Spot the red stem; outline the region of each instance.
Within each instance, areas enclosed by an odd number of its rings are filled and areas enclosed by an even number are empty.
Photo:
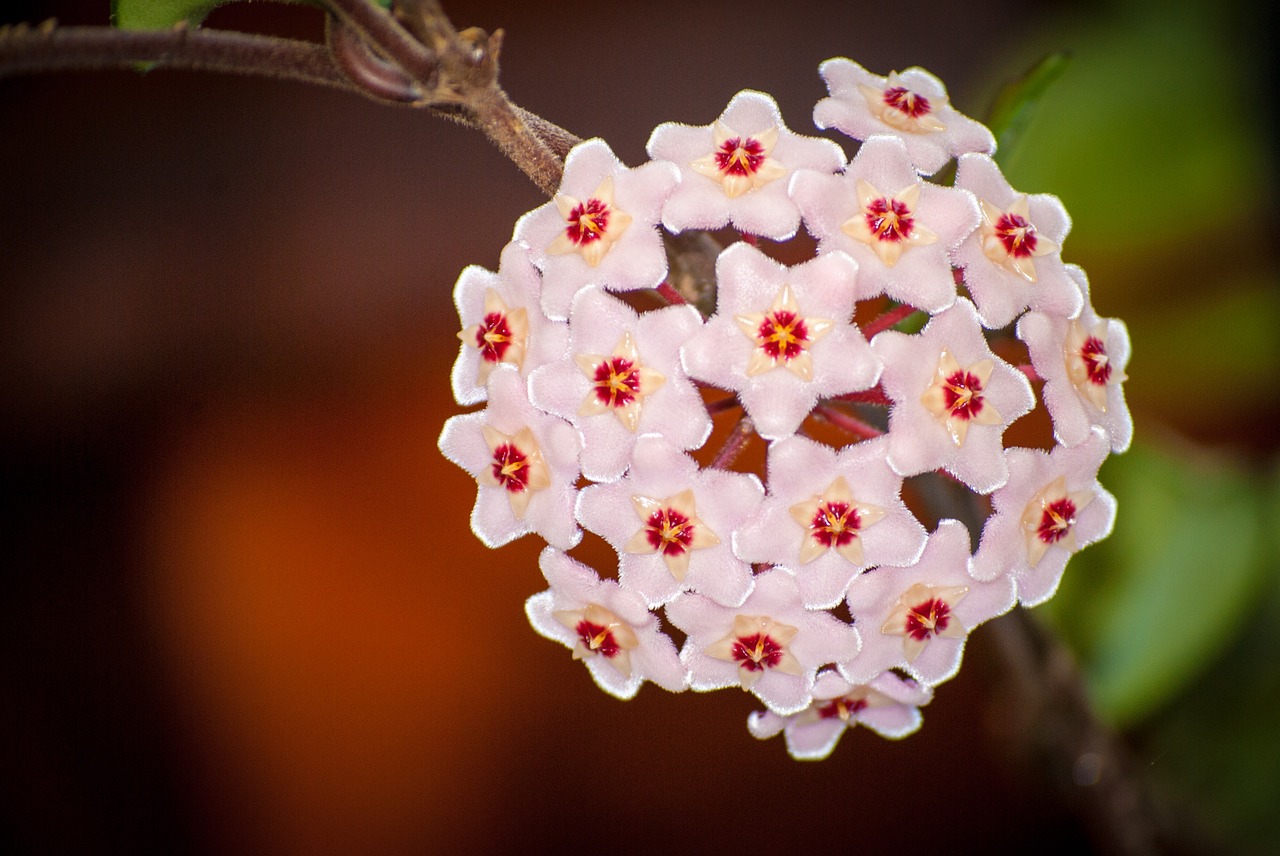
[[[902,304],[885,312],[870,322],[862,331],[865,337],[869,340],[878,333],[899,323],[912,314],[917,311],[912,305]]]
[[[892,400],[887,396],[880,385],[878,385],[870,389],[840,395],[835,397],[839,400],[861,403],[868,403],[888,406],[893,404]]]
[[[827,405],[819,404],[815,409],[816,414],[830,423],[854,435],[867,439],[871,439],[883,435],[884,432],[854,416]]]
[[[676,305],[684,305],[688,302],[680,295],[670,283],[664,280],[657,288],[658,293],[671,304]]]
[[[1016,367],[1032,382],[1038,381],[1042,381],[1043,379],[1038,373],[1033,365],[1027,364],[1023,364]]]
[[[728,438],[710,465],[712,468],[723,469],[729,468],[745,448],[754,432],[754,426],[750,418],[744,414],[739,420]]]

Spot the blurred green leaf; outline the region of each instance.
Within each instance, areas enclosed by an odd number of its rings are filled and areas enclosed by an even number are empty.
[[[995,136],[997,143],[996,160],[1003,164],[1017,148],[1050,85],[1058,79],[1069,63],[1070,57],[1066,52],[1060,52],[1045,57],[1021,77],[1007,83],[998,94],[989,113],[987,124]]]
[[[123,29],[167,29],[184,22],[190,26],[198,26],[211,11],[227,0],[111,0],[111,21],[117,27]]]
[[[1223,460],[1191,448],[1163,449],[1138,445],[1126,455],[1109,460],[1100,479],[1119,499],[1118,527],[1111,538],[1071,560],[1059,597],[1050,603],[1049,615],[1080,654],[1095,702],[1108,719],[1121,726],[1135,723],[1159,708],[1196,678],[1242,631],[1266,572],[1260,553],[1267,535],[1262,516],[1267,496],[1256,478]]]

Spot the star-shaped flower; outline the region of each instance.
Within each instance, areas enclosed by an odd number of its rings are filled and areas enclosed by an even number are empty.
[[[1099,318],[1091,305],[1087,278],[1078,266],[1066,265],[1067,275],[1081,288],[1084,306],[1078,318],[1073,320],[1031,311],[1018,320],[1017,336],[1026,343],[1032,364],[1045,383],[1042,394],[1046,408],[1052,416],[1055,436],[1062,445],[1072,446],[1085,441],[1094,425],[1107,430],[1114,452],[1123,452],[1129,447],[1133,432],[1132,419],[1126,404],[1122,385],[1130,355],[1130,343],[1127,329],[1122,321]]]
[[[893,331],[882,332],[872,341],[872,349],[884,362],[882,386],[894,404],[890,412],[889,463],[900,475],[907,476],[942,468],[979,493],[988,493],[1004,484],[1008,477],[1003,451],[1003,433],[1007,426],[1033,408],[1035,400],[1025,375],[992,353],[983,335],[974,307],[966,299],[958,299],[951,308],[935,316],[919,335],[909,336]]]
[[[542,308],[549,317],[558,320],[566,318],[573,297],[581,287],[592,285],[618,292],[657,287],[666,275],[666,256],[657,226],[664,201],[678,180],[678,171],[669,163],[651,162],[633,169],[626,168],[603,141],[595,139],[577,145],[567,156],[561,188],[553,201],[523,216],[516,224],[514,239],[528,247],[532,261],[543,271]]]
[[[875,384],[880,368],[851,318],[856,294],[854,286],[856,264],[844,253],[829,253],[788,269],[747,244],[738,242],[724,251],[717,260],[717,311],[705,327],[682,348],[682,361],[689,376],[737,393],[761,436],[773,440],[793,433],[820,398],[868,388]]]
[[[637,437],[643,433],[658,433],[684,451],[702,446],[712,428],[700,394],[680,364],[679,349],[702,325],[702,318],[692,306],[673,306],[638,314],[626,304],[601,291],[586,288],[576,296],[571,309],[567,352],[560,360],[540,368],[529,377],[530,397],[536,406],[571,421],[583,439],[582,472],[589,480],[612,481],[624,472]]]
[[[487,379],[494,366],[504,362],[516,366],[524,376],[563,353],[567,337],[567,327],[546,318],[540,308],[541,275],[529,260],[527,249],[512,241],[503,251],[497,275],[474,264],[464,269],[455,286],[454,300],[463,328],[459,335],[463,345],[453,368],[451,378],[455,399],[465,405],[481,402],[487,399]]]
[[[841,674],[853,684],[865,683],[890,668],[903,668],[923,683],[935,685],[952,677],[958,670],[965,639],[977,625],[1009,610],[1015,601],[1012,581],[1004,576],[988,581],[976,581],[969,575],[969,539],[967,529],[956,520],[943,520],[930,538],[918,562],[906,567],[882,566],[855,579],[850,586],[847,601],[855,622],[863,631],[863,649],[855,660],[838,665]]]
[[[774,712],[784,716],[805,709],[812,699],[811,690],[819,665],[853,659],[859,648],[858,631],[825,612],[804,609],[793,577],[779,570],[768,571],[758,576],[754,592],[738,607],[727,607],[703,596],[685,593],[668,604],[665,611],[671,623],[688,635],[680,658],[690,670],[692,688],[700,692],[738,685],[754,694]]]
[[[745,561],[777,565],[796,576],[803,601],[808,608],[830,608],[841,601],[852,579],[867,567],[882,564],[904,565],[917,561],[928,534],[901,501],[902,478],[887,465],[888,438],[880,437],[837,450],[803,437],[793,436],[770,443],[767,462],[768,494],[760,512],[734,535],[734,549]]]
[[[907,146],[912,161],[922,174],[933,174],[952,157],[967,152],[995,152],[995,142],[991,132],[982,124],[962,115],[949,104],[945,88],[937,78],[923,69],[913,68],[884,77],[875,75],[848,59],[836,58],[823,63],[818,70],[829,88],[830,97],[822,99],[815,108],[814,121],[819,128],[835,128],[853,138],[863,140],[877,133],[890,133],[901,138]]]
[[[540,556],[540,566],[550,588],[533,596],[526,601],[526,613],[534,629],[541,635],[573,648],[573,658],[584,661],[594,680],[605,691],[623,700],[634,697],[643,681],[648,680],[674,693],[687,688],[687,671],[680,662],[674,644],[660,629],[658,618],[647,609],[639,597],[623,589],[613,580],[600,580],[593,570],[557,550],[546,548]]]
[[[1050,598],[1057,589],[1067,560],[1076,551],[1109,535],[1115,520],[1116,499],[1097,483],[1097,472],[1109,452],[1110,442],[1104,430],[1095,427],[1086,441],[1074,447],[1057,446],[1049,453],[1031,449],[1014,448],[1006,453],[1011,474],[1007,484],[992,495],[993,514],[987,519],[973,565],[974,578],[989,579],[1005,576],[1015,580],[1019,598],[1024,606],[1034,606]]]
[[[756,476],[713,469],[699,470],[695,461],[658,435],[642,435],[635,443],[628,474],[614,483],[591,485],[582,491],[575,511],[582,526],[606,539],[620,554],[619,578],[623,587],[638,593],[652,608],[662,605],[684,590],[694,590],[729,605],[741,604],[753,587],[751,568],[731,552],[730,535],[757,511],[764,492]]]
[[[837,145],[825,139],[797,135],[787,129],[774,100],[760,92],[744,91],[736,94],[720,117],[710,126],[693,127],[670,122],[655,128],[647,147],[651,158],[673,162],[681,170],[681,181],[663,208],[663,224],[674,233],[690,228],[712,230],[731,224],[743,232],[779,240],[791,238],[799,227],[800,215],[787,193],[788,175],[801,168],[829,174],[839,170],[845,158]]]
[[[568,550],[582,538],[572,513],[576,489],[580,442],[571,425],[532,407],[525,394],[525,383],[514,366],[503,364],[494,369],[489,380],[489,406],[483,411],[453,417],[446,422],[438,442],[442,454],[476,478],[479,488],[470,523],[479,540],[493,548],[530,532],[536,532],[552,545]]]
[[[921,181],[912,166],[905,143],[895,137],[877,136],[869,138],[840,176],[801,171],[792,178],[792,194],[822,252],[837,250],[848,253],[859,263],[859,292],[871,295],[883,293],[899,301],[934,313],[954,303],[956,291],[949,255],[979,225],[979,213],[973,197],[965,191]]]
[[[809,707],[796,714],[781,716],[768,710],[751,713],[748,719],[748,729],[756,738],[765,739],[784,733],[789,755],[798,760],[820,760],[829,756],[845,732],[861,724],[885,737],[897,739],[915,732],[921,725],[920,708],[932,700],[932,689],[887,671],[866,684],[853,686],[835,671],[827,670],[818,675],[813,688],[813,701]]]
[[[1072,224],[1058,197],[1045,194],[1025,195],[1011,188],[993,159],[976,154],[960,157],[955,186],[970,191],[978,198],[982,214],[981,226],[951,255],[956,264],[964,269],[964,279],[985,326],[994,329],[1006,326],[1028,306],[1036,311],[1062,318],[1075,318],[1081,307],[1081,295],[1066,273],[1059,252]]]

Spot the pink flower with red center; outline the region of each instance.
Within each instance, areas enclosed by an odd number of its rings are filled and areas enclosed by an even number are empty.
[[[920,708],[932,699],[931,688],[887,671],[865,684],[853,686],[835,671],[827,670],[818,675],[813,688],[814,700],[810,706],[796,714],[781,716],[768,710],[752,713],[748,720],[749,731],[759,739],[767,739],[784,732],[788,753],[797,760],[820,760],[829,756],[845,732],[861,724],[885,737],[896,739],[915,732],[921,725]]]
[[[1086,441],[1073,447],[1057,446],[1050,453],[1029,449],[1010,449],[1006,454],[1011,474],[1008,483],[992,495],[993,514],[986,521],[978,549],[973,560],[973,576],[982,580],[1006,577],[1015,581],[1020,602],[1029,607],[1047,600],[1055,592],[1069,557],[1081,548],[1110,534],[1117,508],[1114,498],[1097,483],[1097,471],[1109,452],[1110,442],[1104,430],[1094,427]]]
[[[787,128],[773,99],[763,93],[744,91],[736,94],[719,118],[711,124],[697,127],[668,122],[655,129],[647,145],[651,158],[673,163],[681,172],[681,181],[665,203],[662,218],[664,226],[672,232],[694,229],[713,230],[732,225],[742,232],[778,240],[790,239],[799,229],[800,216],[787,191],[787,177],[800,168],[829,173],[839,170],[845,159],[838,146],[827,140],[796,135]]]
[[[942,82],[922,68],[912,68],[884,77],[877,76],[847,59],[839,58],[825,61],[819,69],[831,96],[821,99],[814,111],[814,121],[820,129],[834,128],[855,139],[866,140],[873,135],[889,133],[902,139],[916,168],[923,174],[933,174],[951,158],[967,152],[995,152],[995,142],[991,132],[982,124],[962,115],[951,106]]]
[[[759,514],[734,534],[734,548],[745,561],[778,566],[796,576],[803,601],[808,608],[831,608],[842,600],[851,581],[866,567],[882,564],[909,564],[919,557],[927,534],[901,500],[902,478],[887,465],[888,437],[880,437],[836,450],[806,438],[794,436],[770,444],[767,461],[769,493]]]
[[[974,580],[969,573],[969,537],[964,525],[954,520],[943,520],[931,535],[918,561],[909,566],[882,566],[857,577],[849,587],[847,602],[856,625],[863,628],[863,649],[856,659],[839,665],[840,673],[853,684],[865,683],[888,669],[903,668],[923,683],[934,685],[952,677],[959,668],[965,638],[976,626],[1009,610],[1015,601],[1012,581],[1005,576],[987,581]]]
[[[487,380],[494,367],[504,363],[514,365],[524,376],[562,354],[567,337],[567,328],[544,317],[540,307],[541,275],[529,260],[527,249],[515,242],[504,248],[498,274],[473,265],[463,271],[455,286],[454,300],[463,325],[459,338],[463,344],[452,371],[452,385],[455,397],[460,404],[474,404],[487,399]]]
[[[1072,320],[1031,311],[1018,320],[1017,337],[1026,343],[1032,364],[1044,382],[1042,398],[1052,418],[1055,436],[1062,445],[1073,446],[1085,441],[1094,426],[1102,427],[1110,437],[1112,452],[1124,452],[1131,442],[1133,427],[1122,389],[1130,351],[1128,332],[1123,322],[1099,317],[1090,304],[1087,279],[1081,269],[1068,264],[1066,273],[1080,289],[1084,306],[1078,318]]]
[[[536,632],[571,649],[574,659],[583,662],[598,685],[607,692],[621,699],[633,698],[647,679],[670,691],[679,692],[687,687],[687,671],[680,662],[674,644],[661,630],[659,621],[638,596],[621,588],[614,580],[601,580],[593,570],[557,550],[548,548],[541,553],[540,566],[550,588],[526,601],[526,613]]]
[[[717,311],[704,328],[684,345],[681,362],[691,377],[737,393],[760,435],[770,440],[793,434],[821,396],[832,396],[873,386],[880,370],[851,318],[854,305],[856,264],[843,253],[828,253],[789,269],[745,243],[736,243],[721,253],[717,261]]]
[[[728,607],[692,592],[682,594],[665,606],[668,620],[688,636],[680,657],[690,671],[692,689],[702,692],[736,685],[753,693],[773,711],[783,715],[800,712],[813,701],[810,692],[818,666],[854,658],[860,646],[858,631],[823,611],[807,610],[802,604],[794,578],[777,568],[758,575],[753,593],[738,607]]]
[[[632,448],[640,434],[658,433],[683,450],[700,447],[712,428],[702,397],[680,364],[679,349],[702,325],[702,318],[692,306],[671,306],[639,314],[620,300],[598,289],[583,289],[570,308],[569,343],[561,358],[529,375],[530,400],[541,409],[571,421],[583,439],[582,472],[587,478],[599,481],[614,481],[626,470]]]
[[[979,493],[988,493],[1004,484],[1008,476],[1003,450],[1003,434],[1008,425],[1032,409],[1035,400],[1025,375],[990,352],[973,305],[961,298],[949,309],[935,316],[920,334],[912,336],[888,330],[874,337],[872,347],[886,365],[880,382],[886,394],[894,403],[889,416],[889,463],[900,475],[907,476],[942,468]]]
[[[485,411],[452,417],[444,426],[437,444],[444,455],[472,475],[479,487],[471,518],[472,530],[488,546],[499,546],[530,532],[537,532],[550,544],[567,549],[577,544],[582,535],[573,518],[580,444],[572,425],[537,410],[527,400],[525,384],[515,366],[500,363],[489,378],[489,405]]]
[[[985,326],[995,329],[1008,325],[1026,308],[1058,317],[1073,318],[1080,312],[1082,298],[1065,271],[1059,252],[1070,229],[1070,219],[1058,198],[1045,194],[1024,195],[1011,188],[995,162],[984,155],[972,154],[959,158],[955,187],[970,191],[979,201],[982,219],[979,228],[951,254],[954,263],[963,269],[964,280]]]
[[[670,164],[650,162],[632,170],[624,166],[603,141],[597,139],[578,144],[568,155],[559,192],[551,202],[524,215],[516,224],[514,239],[527,247],[532,260],[543,272],[541,306],[549,318],[565,319],[575,293],[588,284],[616,292],[656,288],[666,276],[666,256],[657,227],[665,200],[679,179],[678,171]]]
[[[741,604],[753,588],[751,567],[733,554],[729,536],[756,513],[764,491],[756,476],[713,469],[700,470],[696,462],[656,434],[637,438],[631,456],[629,473],[613,482],[588,486],[582,490],[575,512],[582,526],[607,540],[619,554],[619,579],[623,587],[636,592],[652,607],[662,606],[684,590],[694,590],[726,604]]]
[[[804,216],[807,229],[819,242],[819,252],[842,251],[848,253],[859,263],[859,297],[885,294],[893,299],[931,312],[943,310],[956,300],[956,286],[949,256],[976,228],[980,218],[975,200],[965,191],[921,181],[913,167],[905,144],[895,137],[879,136],[868,139],[840,176],[801,171],[792,180],[792,196]]]

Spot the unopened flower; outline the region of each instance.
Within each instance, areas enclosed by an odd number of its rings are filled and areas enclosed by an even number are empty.
[[[657,617],[650,613],[641,599],[610,580],[600,580],[593,570],[557,550],[548,547],[541,553],[540,566],[550,588],[526,601],[526,613],[536,632],[572,648],[574,659],[584,661],[593,678],[602,689],[621,699],[632,698],[646,679],[670,691],[679,692],[687,687],[687,674],[670,639],[661,631]]]
[[[821,251],[839,250],[850,254],[859,264],[859,294],[869,296],[883,293],[895,300],[935,313],[953,304],[957,293],[948,255],[978,226],[979,216],[975,200],[967,192],[922,181],[914,170],[904,142],[891,136],[869,137],[841,175],[798,172],[792,182],[792,194],[802,212],[808,229],[819,241]]]
[[[751,713],[748,719],[748,727],[753,736],[763,740],[784,732],[788,753],[797,760],[820,760],[829,756],[845,732],[860,724],[885,737],[897,739],[915,732],[921,725],[920,708],[932,699],[932,689],[887,671],[866,684],[852,685],[833,670],[819,673],[813,688],[813,700],[809,707],[796,714],[783,716],[768,710]]]
[[[833,128],[862,141],[877,133],[892,133],[903,140],[917,169],[923,174],[933,174],[953,157],[966,152],[995,152],[995,142],[991,132],[982,124],[962,115],[949,104],[945,88],[937,78],[923,69],[913,68],[884,77],[875,75],[848,59],[838,58],[825,61],[819,69],[831,95],[821,100],[814,111],[814,120],[819,128]]]
[[[825,139],[796,135],[786,127],[774,100],[763,93],[744,91],[736,94],[720,117],[710,126],[693,127],[670,122],[655,128],[647,147],[653,159],[670,161],[680,168],[682,179],[663,207],[663,226],[676,233],[691,228],[714,230],[732,224],[742,232],[778,240],[790,238],[798,229],[801,215],[787,193],[788,178],[797,168],[832,174],[840,168],[845,158],[837,145]]]

